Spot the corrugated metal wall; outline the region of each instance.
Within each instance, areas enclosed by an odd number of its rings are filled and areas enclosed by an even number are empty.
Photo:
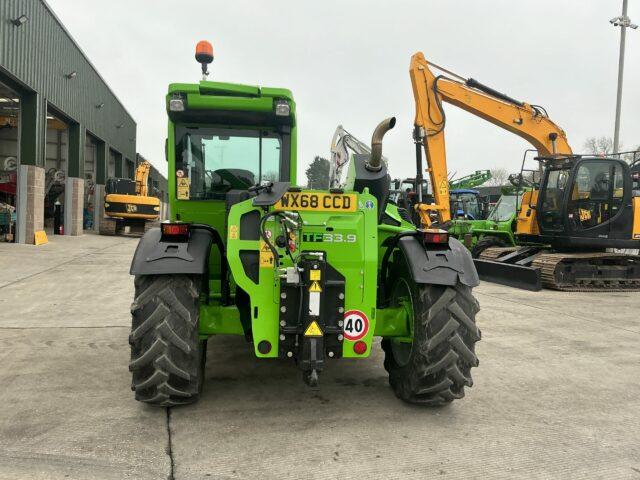
[[[16,79],[38,93],[59,110],[130,159],[135,159],[136,145],[136,123],[82,53],[46,4],[40,0],[0,0],[0,66]],[[28,15],[28,21],[19,27],[10,22],[21,15]],[[73,71],[78,72],[75,78],[69,79],[64,76]],[[103,103],[104,107],[99,109],[95,106]]]

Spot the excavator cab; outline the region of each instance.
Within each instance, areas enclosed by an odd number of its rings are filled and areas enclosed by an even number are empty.
[[[560,159],[554,158],[539,158],[543,165],[544,177],[535,207],[541,239],[556,248],[578,247],[601,248],[636,248],[637,241],[632,240],[634,216],[632,204],[632,176],[628,165],[625,161],[613,158],[572,156]]]

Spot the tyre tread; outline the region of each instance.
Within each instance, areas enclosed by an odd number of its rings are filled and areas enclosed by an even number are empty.
[[[162,276],[140,276],[135,279],[136,295],[131,307],[132,317],[132,328],[129,340],[131,347],[131,360],[129,367],[132,373],[132,389],[137,400],[153,405],[166,407],[194,402],[198,398],[202,385],[203,354],[207,344],[199,340],[198,324],[199,312],[199,277],[192,277],[181,275],[166,275]]]
[[[473,296],[470,288],[461,284],[449,287],[430,285],[415,285],[417,303],[414,307],[414,345],[408,364],[401,366],[395,360],[389,340],[382,341],[385,352],[385,367],[389,373],[389,381],[397,396],[407,402],[433,406],[446,404],[456,399],[464,397],[464,388],[474,384],[469,370],[479,364],[475,351],[475,344],[481,337],[481,333],[475,323],[475,316],[479,309],[479,304]]]

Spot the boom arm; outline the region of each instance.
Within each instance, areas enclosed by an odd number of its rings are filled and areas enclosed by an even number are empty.
[[[451,180],[449,185],[450,189],[471,189],[481,185],[485,183],[491,179],[492,175],[490,170],[478,170],[472,174],[456,179]]]
[[[427,226],[431,224],[430,211],[437,211],[440,222],[450,221],[449,192],[444,131],[446,122],[445,112],[442,107],[442,101],[452,104],[497,126],[518,135],[533,145],[541,156],[549,156],[559,154],[572,154],[564,131],[549,119],[543,109],[511,98],[479,83],[472,79],[465,79],[454,74],[456,80],[443,75],[435,76],[423,54],[419,52],[411,57],[410,72],[416,109],[415,122],[415,141],[424,147],[429,174],[432,183],[435,205],[421,204],[417,206],[423,224]]]
[[[136,194],[142,196],[148,196],[148,181],[151,165],[148,161],[144,160],[138,166],[136,170],[135,176],[136,188]]]
[[[330,188],[336,188],[341,187],[341,179],[344,166],[348,164],[350,157],[349,149],[356,154],[371,154],[371,147],[355,137],[345,129],[342,125],[338,125],[333,136],[331,146],[330,173]],[[386,159],[383,155],[382,159],[386,162]]]

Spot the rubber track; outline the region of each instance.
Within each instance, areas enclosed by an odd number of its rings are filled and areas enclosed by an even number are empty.
[[[640,258],[636,256],[612,253],[599,253],[595,252],[583,253],[560,253],[542,252],[533,260],[531,267],[540,268],[542,283],[545,288],[563,291],[588,292],[606,291],[610,292],[627,291],[640,291],[640,278],[636,280],[631,280],[626,283],[611,281],[586,279],[583,283],[571,285],[558,285],[556,273],[565,262],[587,261],[595,259],[606,259],[617,262],[621,265],[626,264],[629,258],[635,259],[636,262],[640,262]],[[496,248],[488,249],[481,253],[480,259],[495,260],[516,250],[517,247]]]
[[[99,234],[107,236],[113,236],[117,234],[117,222],[110,218],[99,219],[100,224],[99,225]]]
[[[133,325],[129,341],[132,353],[129,368],[133,374],[132,387],[137,400],[159,406],[170,406],[194,402],[197,399],[201,384],[199,372],[200,358],[198,332],[197,300],[199,293],[196,280],[186,276],[167,276],[136,277],[136,297],[131,307]]]
[[[482,257],[482,253],[489,249],[494,248],[504,248],[505,242],[501,239],[495,236],[486,236],[477,242],[473,247],[471,251],[474,258]],[[480,253],[478,256],[478,251]]]
[[[583,292],[606,291],[610,292],[627,291],[640,291],[640,278],[634,280],[622,281],[599,280],[585,279],[580,284],[566,285],[558,284],[556,272],[562,267],[565,262],[569,262],[573,263],[577,262],[595,260],[605,260],[616,263],[620,266],[627,264],[628,260],[635,258],[635,265],[640,264],[640,259],[636,256],[624,255],[612,253],[577,253],[573,254],[555,253],[542,253],[533,260],[532,266],[540,268],[542,278],[543,286],[547,288],[563,291],[578,291]]]
[[[503,256],[513,252],[518,249],[516,247],[494,247],[483,250],[478,258],[485,260],[494,260],[498,259]]]

